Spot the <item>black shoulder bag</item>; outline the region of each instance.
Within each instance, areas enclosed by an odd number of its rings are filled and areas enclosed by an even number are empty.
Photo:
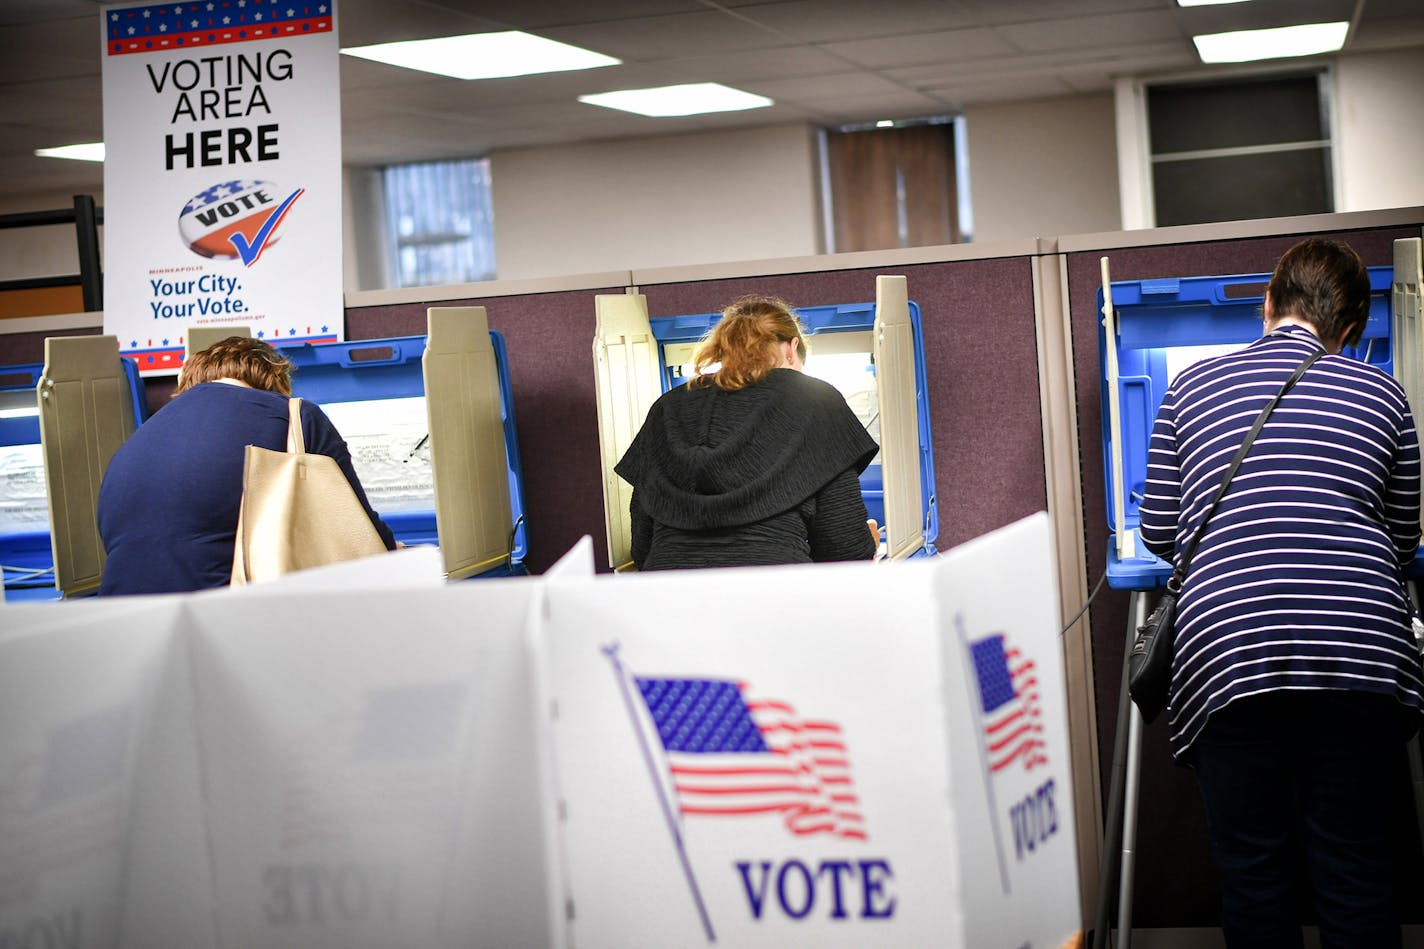
[[[1263,408],[1229,466],[1220,486],[1198,527],[1178,558],[1164,592],[1146,622],[1136,630],[1136,636],[1128,655],[1128,686],[1130,695],[1148,724],[1156,719],[1167,704],[1174,651],[1174,623],[1177,602],[1192,558],[1208,523],[1224,496],[1233,477],[1274,408],[1311,365],[1325,353],[1317,349],[1301,363],[1270,402]]]

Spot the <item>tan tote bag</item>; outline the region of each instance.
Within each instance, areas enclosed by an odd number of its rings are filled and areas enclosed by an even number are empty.
[[[251,445],[246,446],[242,497],[236,535],[231,585],[241,585],[271,579],[287,573],[385,552],[386,547],[335,459],[321,454],[306,454],[300,419],[301,398],[291,398],[289,405],[290,416],[287,452],[274,451]]]

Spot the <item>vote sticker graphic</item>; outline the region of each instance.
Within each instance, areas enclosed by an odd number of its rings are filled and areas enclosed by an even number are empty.
[[[256,263],[266,249],[277,242],[282,221],[305,189],[299,188],[289,191],[270,181],[239,179],[215,184],[194,196],[185,204],[179,218],[179,231],[185,243],[194,253],[207,258],[238,259],[248,268]]]

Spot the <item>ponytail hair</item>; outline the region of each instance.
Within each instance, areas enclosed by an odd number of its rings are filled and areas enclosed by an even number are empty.
[[[781,344],[794,340],[804,359],[807,351],[803,328],[788,303],[775,297],[753,295],[739,298],[724,309],[720,320],[703,339],[694,356],[691,385],[713,385],[727,391],[743,389],[758,382],[781,363]]]

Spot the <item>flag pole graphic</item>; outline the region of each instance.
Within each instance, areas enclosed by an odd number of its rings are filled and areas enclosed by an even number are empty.
[[[979,755],[985,787],[989,803],[990,821],[1004,894],[1011,892],[1003,845],[1000,834],[999,815],[994,785],[985,747],[986,732],[980,713],[980,703],[976,703],[971,696],[970,704],[976,732],[974,743]],[[974,659],[961,613],[956,613],[954,621],[963,652],[968,662],[965,672],[973,672]],[[974,694],[982,697],[982,689],[977,675],[972,675],[975,685]],[[966,689],[964,694],[969,695],[971,690]]]
[[[638,738],[642,755],[652,780],[685,875],[709,943],[716,942],[715,934],[687,855],[679,823],[672,805],[667,799],[666,790],[647,740],[644,728],[640,725],[635,703],[628,684],[629,676],[618,656],[619,643],[599,647],[611,662],[635,733]]]

